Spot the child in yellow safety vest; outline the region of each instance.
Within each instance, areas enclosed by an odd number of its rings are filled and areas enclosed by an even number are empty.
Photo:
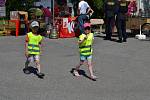
[[[91,34],[91,24],[89,23],[85,23],[84,26],[84,34],[81,34],[79,37],[79,42],[78,40],[79,47],[80,57],[80,61],[79,66],[78,64],[73,72],[75,76],[80,76],[79,71],[80,66],[84,64],[85,61],[87,61],[88,69],[90,73],[90,78],[95,80],[97,78],[94,74],[93,72],[92,59],[92,47],[94,36],[92,32]]]
[[[28,68],[29,63],[33,61],[34,61],[38,70],[37,73],[37,75],[41,75],[39,76],[43,75],[41,72],[40,63],[40,59],[41,47],[42,37],[39,33],[38,35],[39,25],[39,23],[37,21],[33,21],[32,23],[31,21],[31,28],[32,32],[27,33],[25,41],[25,55],[27,59],[25,63],[25,68]]]

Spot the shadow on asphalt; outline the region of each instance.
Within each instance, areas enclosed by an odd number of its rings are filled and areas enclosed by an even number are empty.
[[[135,38],[135,35],[139,34],[137,33],[131,33],[127,32],[128,39],[129,38]],[[105,38],[106,34],[104,33],[100,33],[102,34],[95,34],[95,36],[93,37]],[[112,34],[112,37],[118,37],[118,33],[116,32]]]
[[[38,78],[43,79],[44,78],[44,74],[42,75],[37,74],[38,69],[31,66],[27,67],[29,68],[24,68],[23,71],[25,74],[33,74],[37,76]]]
[[[148,39],[139,40],[142,41],[150,41],[150,37],[146,38]]]
[[[97,35],[93,37],[103,38],[103,40],[105,40],[105,36],[104,36]],[[113,36],[110,41],[117,42],[117,39],[113,38],[115,36]]]
[[[91,81],[96,81],[96,79],[90,79],[92,78],[88,76],[84,70],[79,70],[78,73],[88,79],[93,80]],[[75,76],[73,72],[74,72],[75,68],[72,68],[70,72],[73,76]]]

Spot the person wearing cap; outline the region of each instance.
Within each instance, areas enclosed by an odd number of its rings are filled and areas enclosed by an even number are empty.
[[[34,22],[31,22],[30,26],[32,31],[28,33],[27,34],[25,40],[25,55],[27,59],[25,63],[25,68],[28,68],[29,63],[33,61],[34,61],[38,70],[37,73],[37,75],[42,76],[43,74],[41,73],[40,62],[41,45],[42,40],[42,36],[38,33],[39,27],[39,23],[36,21],[32,21]]]
[[[92,47],[94,36],[92,32],[91,34],[91,24],[89,23],[85,23],[84,26],[84,30],[85,34],[81,34],[79,37],[79,42],[78,40],[79,48],[80,57],[80,61],[79,66],[78,64],[73,72],[75,76],[80,76],[79,71],[78,73],[80,66],[84,64],[84,62],[87,62],[88,68],[90,74],[90,78],[94,80],[96,79],[96,77],[93,72],[92,59],[92,51],[93,51]]]

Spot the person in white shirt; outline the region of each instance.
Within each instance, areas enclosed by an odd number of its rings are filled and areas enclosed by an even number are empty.
[[[92,15],[94,11],[93,11],[87,2],[83,0],[80,0],[79,4],[78,5],[78,16],[79,14],[78,19],[79,26],[80,34],[83,34],[84,32],[84,27],[83,26],[85,21],[89,19],[89,17],[88,19],[89,15]]]

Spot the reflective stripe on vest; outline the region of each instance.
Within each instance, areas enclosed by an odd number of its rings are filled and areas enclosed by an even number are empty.
[[[83,43],[79,45],[80,55],[87,56],[93,55],[92,54],[92,45],[93,37],[93,33],[90,33],[87,38]]]
[[[90,56],[92,53],[91,47],[89,48],[84,48],[80,49],[80,55],[86,56]]]
[[[91,45],[86,45],[88,46],[79,46],[79,48],[91,48]]]
[[[32,44],[28,44],[28,46],[35,47],[40,47],[38,45]]]
[[[39,54],[40,52],[39,46],[34,44],[28,44],[28,50],[29,54]]]
[[[29,52],[40,52],[40,50],[28,49]]]
[[[107,4],[112,6],[116,4],[113,2],[107,2]]]
[[[28,47],[28,53],[31,54],[39,55],[40,53],[39,42],[40,42],[42,38],[39,34],[38,36],[34,35],[31,31],[30,33],[28,33],[29,40]]]
[[[90,50],[86,50],[80,52],[82,53],[87,53],[91,52],[91,48]]]

